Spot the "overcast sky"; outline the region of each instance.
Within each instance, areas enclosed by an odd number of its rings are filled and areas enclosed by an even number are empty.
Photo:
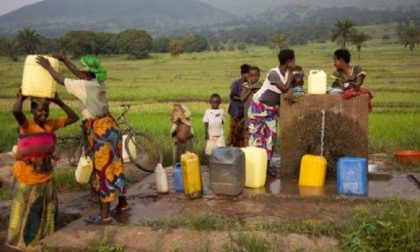
[[[42,0],[0,0],[0,15],[6,14],[7,13],[11,11],[26,5],[41,1]]]

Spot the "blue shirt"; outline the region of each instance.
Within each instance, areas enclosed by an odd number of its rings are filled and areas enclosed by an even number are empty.
[[[243,102],[238,100],[234,100],[233,97],[235,96],[240,97],[241,95],[241,90],[243,82],[243,80],[242,79],[238,79],[233,82],[231,86],[230,98],[230,102],[228,112],[231,116],[238,119],[243,118],[243,112],[244,114],[243,107]]]

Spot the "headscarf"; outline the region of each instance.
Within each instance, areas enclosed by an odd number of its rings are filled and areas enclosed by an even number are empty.
[[[92,72],[95,76],[96,80],[101,84],[106,80],[107,73],[106,69],[102,66],[100,62],[95,56],[91,55],[86,55],[81,57],[80,62],[81,66],[80,69],[86,71]]]

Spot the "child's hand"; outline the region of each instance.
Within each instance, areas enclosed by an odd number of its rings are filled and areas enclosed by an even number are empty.
[[[39,64],[46,69],[51,67],[51,66],[48,60],[45,58],[41,56],[37,56],[36,60],[38,64]]]
[[[55,96],[54,98],[49,98],[50,101],[56,103],[61,101],[61,99],[59,97],[57,92],[56,91]]]
[[[27,97],[28,96],[24,96],[22,93],[22,89],[20,87],[16,94],[16,97],[21,98],[23,99],[21,100],[25,100]]]
[[[55,53],[50,53],[52,54],[47,55],[54,58],[60,61],[63,61],[64,59],[64,57],[59,54]]]

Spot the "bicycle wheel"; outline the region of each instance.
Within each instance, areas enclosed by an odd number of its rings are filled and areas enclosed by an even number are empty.
[[[130,159],[136,166],[138,168],[146,172],[154,172],[155,169],[158,163],[163,163],[163,156],[162,151],[159,145],[155,139],[150,135],[144,132],[130,132],[128,135],[124,145]]]
[[[70,147],[68,159],[70,167],[76,167],[78,163],[83,152],[83,146],[82,142],[80,138],[79,138],[74,142],[73,146]]]

